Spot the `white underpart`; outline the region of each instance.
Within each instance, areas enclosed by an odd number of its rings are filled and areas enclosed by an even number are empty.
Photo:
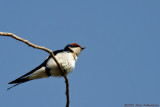
[[[60,53],[55,56],[55,57],[58,61],[58,62],[61,66],[64,71],[68,74],[68,73],[72,72],[75,67],[75,63],[77,59],[77,56],[75,57],[74,58],[73,53],[63,52],[65,53]],[[50,69],[50,72],[52,76],[56,76],[57,77],[61,76],[61,71],[59,70],[57,65],[55,61],[51,58],[52,59],[49,59],[48,63],[47,61],[47,66],[46,67]]]
[[[75,64],[77,60],[77,56],[80,54],[81,50],[79,47],[77,48],[71,48],[74,53],[68,52],[59,53],[56,55],[55,56],[55,57],[60,65],[61,65],[62,68],[66,73],[67,74],[71,72],[72,72],[75,67]],[[61,75],[61,71],[59,70],[57,65],[55,61],[51,58],[50,58],[47,63],[45,67],[42,67],[36,71],[28,77],[26,77],[30,80],[35,79],[46,78],[49,76],[46,73],[46,67],[50,69],[49,72],[50,72],[52,76],[60,77]]]
[[[34,79],[47,78],[49,76],[47,76],[45,71],[45,67],[42,67],[39,69],[27,78],[31,80]]]

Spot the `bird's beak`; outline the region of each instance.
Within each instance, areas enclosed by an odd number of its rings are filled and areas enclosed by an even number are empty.
[[[84,47],[80,48],[83,50],[86,48]]]

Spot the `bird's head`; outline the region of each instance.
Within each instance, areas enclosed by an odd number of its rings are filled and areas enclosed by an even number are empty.
[[[74,53],[78,56],[83,49],[85,49],[85,47],[82,47],[76,43],[73,43],[69,44],[63,49],[65,50],[69,51],[68,50]]]

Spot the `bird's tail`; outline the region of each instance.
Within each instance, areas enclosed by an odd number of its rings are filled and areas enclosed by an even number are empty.
[[[8,88],[7,87],[7,91],[16,86],[21,84],[23,83],[18,83]]]
[[[9,84],[16,84],[12,86],[7,89],[8,90],[9,90],[14,87],[28,81],[30,81],[27,77],[25,78],[19,78],[8,83]]]

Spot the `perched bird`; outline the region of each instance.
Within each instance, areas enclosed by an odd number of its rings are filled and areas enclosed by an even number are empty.
[[[51,56],[50,54],[47,59],[41,64],[37,67],[31,71],[20,77],[8,83],[9,84],[16,84],[14,85],[13,86],[8,88],[8,90],[18,85],[28,81],[36,79],[45,78],[52,76],[55,77],[59,77],[63,76],[61,72],[58,68],[58,66],[57,64]],[[72,72],[75,67],[75,64],[77,60],[78,56],[83,49],[85,49],[86,48],[82,47],[79,45],[75,43],[71,43],[73,44],[68,44],[64,49],[55,51],[53,52],[55,57],[61,66],[62,70],[64,70],[65,75],[70,74],[68,73]]]

